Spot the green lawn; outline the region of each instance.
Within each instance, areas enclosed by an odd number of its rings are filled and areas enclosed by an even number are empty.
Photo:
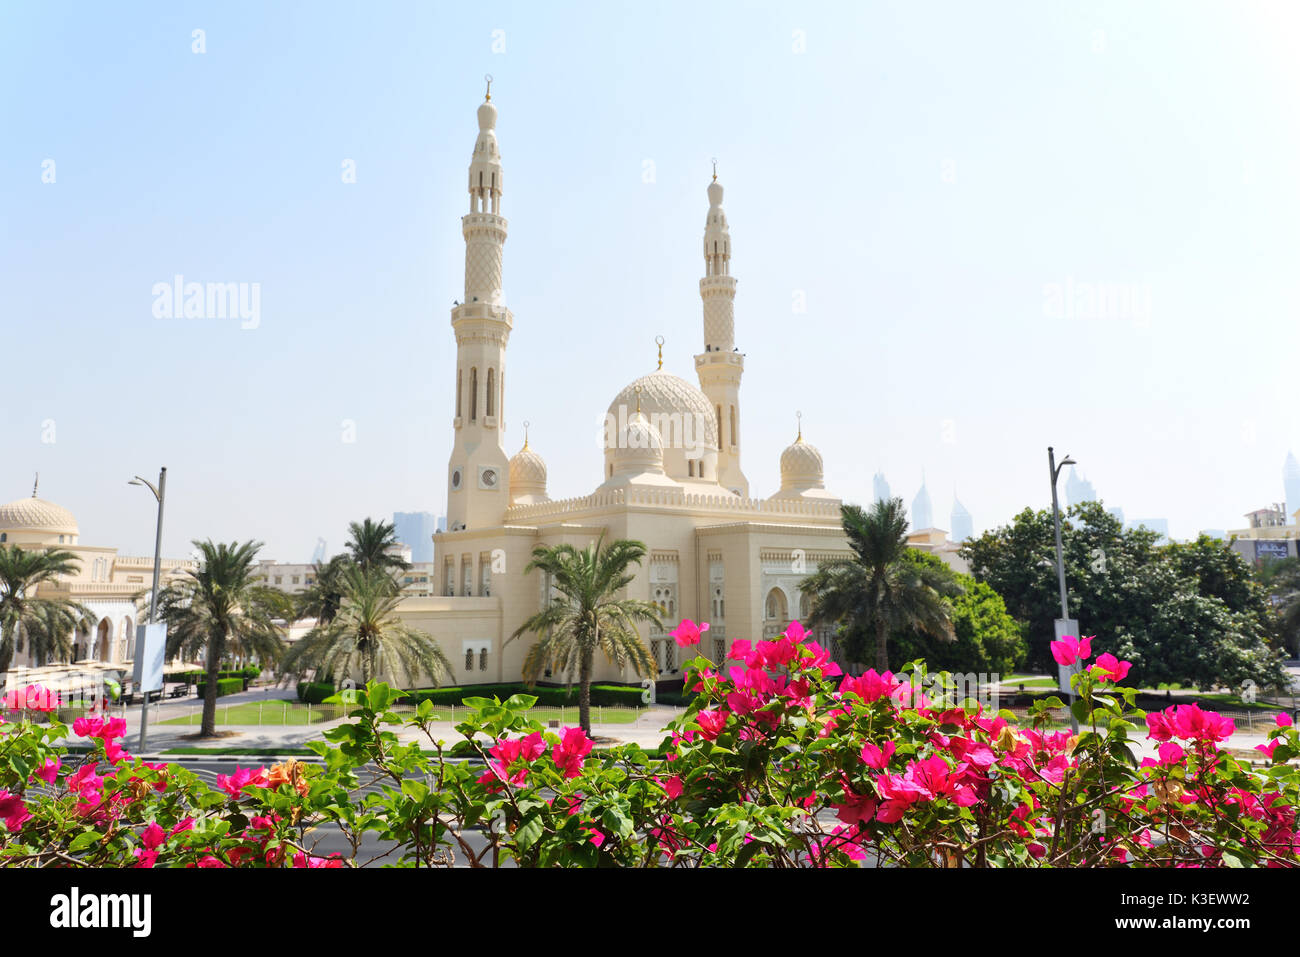
[[[234,726],[301,727],[345,717],[345,710],[337,706],[325,705],[310,705],[281,699],[258,702],[249,702],[227,705],[218,704],[216,719],[217,726]],[[642,712],[634,709],[615,707],[593,707],[591,711],[592,724],[632,724]],[[575,707],[535,707],[529,711],[530,717],[543,722],[557,720],[564,724],[577,725],[579,710]],[[201,722],[201,709],[197,708],[186,715],[167,719],[157,723],[174,726],[198,726]],[[462,708],[452,709],[444,707],[434,710],[433,721],[452,722],[463,720],[468,709]],[[414,709],[398,709],[400,713]]]

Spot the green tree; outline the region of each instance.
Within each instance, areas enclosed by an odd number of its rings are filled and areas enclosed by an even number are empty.
[[[318,562],[313,567],[312,582],[296,596],[294,613],[296,619],[314,618],[318,625],[328,625],[337,615],[344,596],[344,573],[352,564],[350,555],[339,553],[325,562]]]
[[[954,641],[938,641],[916,630],[904,630],[891,636],[890,643],[897,649],[896,659],[905,661],[924,657],[930,670],[958,673],[1010,674],[1024,662],[1027,651],[1022,625],[1009,614],[1001,597],[990,586],[964,574],[950,572],[962,592],[947,598],[954,631]],[[948,567],[936,556],[912,548],[908,560],[948,572]]]
[[[80,563],[73,553],[63,549],[26,550],[16,545],[0,545],[0,676],[9,669],[16,651],[22,651],[24,635],[44,635],[46,628],[66,625],[69,633],[81,620],[90,618],[90,613],[80,605],[63,597],[41,597],[41,587],[53,585],[60,576],[76,574]]]
[[[262,543],[216,543],[193,541],[201,555],[199,567],[159,591],[158,618],[168,624],[167,651],[169,658],[182,651],[189,656],[205,653],[207,673],[200,737],[216,736],[215,724],[218,674],[226,657],[235,654],[254,656],[267,665],[278,662],[284,648],[282,621],[290,620],[293,602],[282,591],[259,583],[254,573],[255,557]]]
[[[512,641],[529,632],[539,636],[525,658],[523,670],[526,683],[535,684],[544,670],[571,675],[577,671],[579,688],[579,722],[584,731],[590,733],[590,690],[595,652],[599,651],[620,670],[630,664],[638,675],[653,677],[658,670],[638,631],[637,624],[645,621],[662,628],[657,606],[648,601],[617,596],[636,577],[630,566],[641,563],[647,548],[641,541],[617,540],[603,548],[603,538],[582,551],[569,544],[537,547],[524,573],[537,570],[547,575],[555,594],[545,608],[525,621],[507,640]]]
[[[882,673],[889,668],[888,636],[903,630],[913,630],[941,640],[954,639],[953,624],[945,597],[960,594],[962,588],[947,569],[910,559],[906,535],[908,525],[902,498],[877,502],[869,512],[856,505],[842,505],[842,524],[854,557],[823,563],[815,574],[804,580],[799,587],[811,600],[810,624],[838,624],[851,643],[873,637],[875,668]]]
[[[1259,581],[1266,592],[1274,615],[1274,626],[1279,639],[1293,656],[1300,656],[1300,558],[1287,558],[1264,563],[1258,574]]]
[[[337,612],[327,623],[319,624],[294,644],[284,657],[280,672],[301,675],[314,668],[318,679],[326,678],[338,684],[359,669],[363,686],[380,674],[393,681],[399,673],[413,683],[426,674],[436,688],[452,674],[452,667],[437,641],[426,633],[402,622],[395,611],[401,595],[390,573],[385,568],[348,564],[339,575],[343,596]]]
[[[352,562],[366,569],[379,568],[392,572],[405,570],[411,566],[388,549],[400,544],[396,536],[395,527],[392,523],[365,518],[361,523],[353,522],[349,524],[349,539],[347,553]]]
[[[1107,646],[1097,648],[1132,660],[1131,681],[1150,685],[1163,681],[1194,684],[1203,688],[1219,684],[1236,685],[1248,678],[1267,688],[1281,681],[1279,654],[1269,646],[1269,616],[1265,592],[1252,581],[1249,566],[1225,544],[1204,536],[1189,545],[1157,546],[1158,534],[1144,529],[1126,529],[1096,501],[1070,507],[1062,523],[1063,549],[1071,617],[1079,621],[1082,633],[1106,636]],[[1009,525],[985,533],[962,548],[974,575],[1002,596],[1010,612],[1027,625],[1031,666],[1054,671],[1049,648],[1060,612],[1051,512],[1024,510]]]

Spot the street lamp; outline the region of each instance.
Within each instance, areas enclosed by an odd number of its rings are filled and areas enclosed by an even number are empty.
[[[151,625],[156,623],[156,609],[159,585],[161,554],[161,539],[165,496],[166,468],[162,467],[160,472],[157,486],[140,476],[135,476],[128,484],[146,486],[154,495],[158,503],[158,509],[156,525],[156,537],[148,622]],[[142,696],[142,712],[139,749],[142,754],[146,748],[148,712],[148,691],[143,691]],[[136,656],[140,654],[138,646],[135,651]]]
[[[1078,631],[1077,624],[1070,622],[1065,574],[1057,487],[1060,471],[1067,465],[1078,464],[1067,455],[1059,464],[1055,460],[1053,448],[1048,447],[1055,535],[1055,547],[1061,607],[1061,617],[1056,624],[1056,639],[1059,641],[1069,628]],[[1068,690],[1070,706],[1070,719],[1072,730],[1077,733],[1078,723],[1073,711],[1075,697],[1072,686]],[[1075,634],[1076,639],[1080,636]]]

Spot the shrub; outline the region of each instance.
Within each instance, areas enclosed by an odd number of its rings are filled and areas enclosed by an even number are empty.
[[[218,678],[217,687],[217,697],[224,696],[245,691],[245,681],[242,677]],[[206,690],[206,680],[197,685],[197,694],[199,698],[204,698]]]
[[[521,683],[508,683],[421,689],[399,692],[397,703],[416,704],[427,700],[436,706],[463,705],[467,699],[486,696],[493,696],[505,699],[515,694],[525,694],[536,699],[536,705],[547,707],[576,707],[578,703],[578,687],[537,685],[530,688]],[[591,704],[595,706],[616,707],[640,707],[642,703],[642,689],[638,686],[606,684],[592,684],[591,689]]]
[[[302,681],[297,684],[297,696],[299,701],[311,704],[320,704],[327,698],[335,694],[334,684],[327,682],[310,682]]]
[[[634,745],[597,752],[581,728],[552,733],[527,716],[536,696],[472,697],[455,746],[447,748],[433,733],[433,702],[424,701],[406,727],[427,739],[402,745],[393,729],[404,721],[390,710],[400,692],[376,682],[357,692],[346,723],[309,746],[325,760],[311,767],[294,762],[218,775],[214,789],[182,767],[148,764],[122,751],[123,719],[81,718],[70,730],[93,746],[81,756],[60,744],[70,729],[23,720],[1,724],[7,761],[0,765],[0,866],[351,866],[349,858],[314,856],[302,834],[328,824],[352,847],[380,820],[397,846],[392,862],[405,866],[449,866],[470,857],[474,866],[857,866],[1300,866],[1295,810],[1300,800],[1300,736],[1287,715],[1279,715],[1261,752],[1267,766],[1256,771],[1220,746],[1234,731],[1232,720],[1188,704],[1145,715],[1131,707],[1135,689],[1119,687],[1130,666],[1106,652],[1073,678],[1078,735],[1047,728],[1058,701],[1037,702],[1028,727],[1015,727],[1011,714],[953,702],[947,679],[914,661],[902,674],[868,672],[844,680],[828,655],[794,622],[778,640],[733,643],[725,675],[703,656],[685,664],[686,686],[698,694],[686,713],[668,725],[659,761]],[[362,767],[379,768],[393,785],[351,800]],[[1052,643],[1062,665],[1093,658],[1087,640]],[[1144,724],[1158,757],[1137,760],[1128,733]],[[478,850],[460,836],[470,828],[482,832]]]

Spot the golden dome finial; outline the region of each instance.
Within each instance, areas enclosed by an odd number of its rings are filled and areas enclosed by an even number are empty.
[[[802,437],[801,422],[802,414],[801,410],[796,412],[797,422],[797,430],[798,432],[796,442],[803,442]]]
[[[487,86],[485,101],[490,102],[491,98],[490,89],[493,78],[491,74],[485,74],[484,78]]]
[[[717,166],[717,161],[714,157],[712,160],[713,174],[712,178],[713,182],[717,182],[717,174],[716,170]]]
[[[37,495],[39,483],[39,472],[35,473],[35,478],[32,496],[33,498],[37,498]]]
[[[641,390],[641,386],[637,385],[634,389],[636,396],[636,413],[639,417],[641,413],[640,398]]]
[[[528,432],[529,430],[530,422],[526,420],[522,423],[525,429],[525,441],[523,447],[523,451],[529,450]]]
[[[658,364],[657,371],[662,370],[663,360],[663,345],[665,341],[663,335],[658,335],[655,339],[658,349]]]

